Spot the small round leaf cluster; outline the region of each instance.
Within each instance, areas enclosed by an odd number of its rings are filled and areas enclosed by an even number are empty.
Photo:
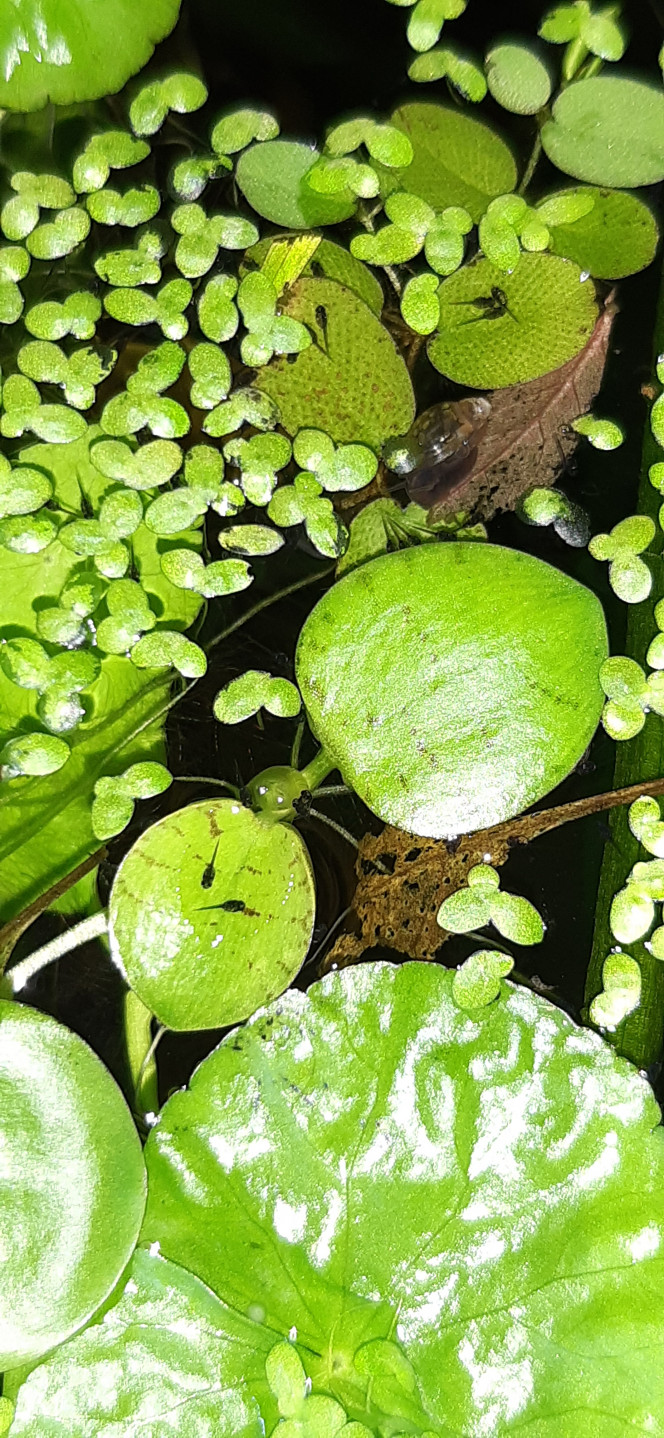
[[[122,773],[112,777],[104,776],[95,783],[91,817],[93,831],[98,839],[105,840],[119,834],[131,821],[136,800],[153,797],[165,791],[172,783],[172,775],[165,766],[158,762],[146,761],[133,764]]]
[[[647,563],[640,557],[653,541],[657,527],[648,515],[633,515],[617,523],[609,534],[601,533],[592,538],[588,547],[594,559],[609,562],[609,581],[614,591],[625,603],[634,604],[642,602],[649,595],[652,585],[652,575]]]
[[[236,724],[250,717],[262,708],[274,716],[292,718],[300,712],[301,700],[298,688],[291,682],[282,678],[276,678],[266,671],[249,670],[233,680],[216,694],[213,709],[215,717],[223,724]]]
[[[589,1016],[592,1023],[611,1032],[632,1012],[637,1008],[640,1002],[642,985],[640,966],[635,959],[617,949],[606,958],[602,970],[602,990],[593,1000],[589,1009]]]
[[[538,912],[530,902],[523,897],[501,892],[499,872],[488,863],[472,866],[468,874],[467,884],[444,900],[437,913],[437,921],[442,928],[455,933],[466,933],[492,924],[503,937],[518,944],[529,945],[540,943],[544,934],[544,925]]]
[[[615,656],[607,660],[601,667],[599,675],[600,683],[608,701],[602,713],[602,724],[612,739],[625,740],[635,737],[643,728],[646,714],[651,711],[660,715],[664,714],[664,671],[657,670],[646,678],[645,672],[635,660],[625,656]]]

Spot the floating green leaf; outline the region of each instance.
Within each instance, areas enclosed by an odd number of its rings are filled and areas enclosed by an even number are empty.
[[[177,587],[194,591],[206,598],[210,598],[238,592],[248,587],[252,582],[251,572],[245,561],[234,559],[215,561],[206,565],[199,554],[193,550],[181,548],[168,551],[162,556],[161,563],[162,570],[172,584]]]
[[[241,428],[245,422],[263,431],[274,429],[280,417],[279,407],[268,395],[253,387],[235,390],[228,401],[217,406],[206,418],[203,424],[203,429],[205,433],[215,437],[223,437]]]
[[[0,1292],[0,1363],[4,1371],[35,1361],[82,1326],[112,1291],[134,1249],[145,1206],[145,1174],[140,1144],[129,1110],[109,1073],[83,1041],[48,1016],[13,1002],[0,1001],[0,1072],[4,1239],[2,1288]],[[45,1181],[43,1157],[47,1152],[51,1160]]]
[[[522,255],[514,274],[507,275],[484,258],[448,277],[439,288],[440,316],[439,329],[428,342],[428,354],[436,369],[455,381],[477,388],[495,388],[523,382],[558,368],[582,349],[591,335],[598,312],[594,287],[571,262],[545,253]]]
[[[220,155],[234,154],[245,148],[255,140],[263,142],[274,139],[279,134],[279,125],[274,116],[268,112],[247,108],[239,108],[220,118],[216,123],[211,134],[211,144],[216,153]]]
[[[175,72],[160,80],[151,82],[141,88],[135,96],[129,110],[130,124],[137,135],[152,135],[158,131],[170,110],[182,115],[193,112],[205,105],[208,93],[204,82],[197,76],[187,72]]]
[[[360,490],[369,484],[376,474],[378,463],[376,456],[368,447],[361,445],[343,445],[336,447],[330,437],[322,431],[306,429],[300,431],[295,438],[293,446],[293,456],[297,464],[314,474],[324,489],[332,492]]]
[[[486,209],[489,200],[514,188],[517,176],[514,156],[495,130],[463,112],[431,103],[416,102],[404,105],[392,114],[392,122],[410,138],[414,154],[411,164],[395,173],[399,188],[419,196],[438,211],[453,205],[466,208],[476,223]]]
[[[60,770],[70,757],[70,751],[67,742],[52,734],[33,733],[9,740],[0,751],[0,779],[5,780],[21,777],[29,777],[49,775]]]
[[[49,301],[32,306],[27,312],[25,318],[26,330],[37,338],[48,340],[58,340],[70,334],[79,339],[86,340],[94,337],[96,324],[102,313],[101,301],[92,293],[85,291],[77,291],[67,296],[63,302]]]
[[[405,285],[401,298],[401,312],[405,321],[417,334],[430,335],[438,326],[440,311],[438,296],[439,275],[427,271],[410,279]]]
[[[538,207],[550,229],[552,251],[572,260],[596,278],[617,279],[637,272],[650,264],[655,254],[659,238],[657,221],[651,209],[637,196],[622,191],[579,187],[555,193]],[[583,214],[556,217],[556,205],[590,197],[594,202]],[[552,219],[546,216],[547,205],[551,207]]]
[[[315,901],[313,875],[305,846],[296,831],[286,824],[271,824],[232,800],[197,803],[157,822],[140,837],[118,869],[109,904],[110,946],[136,992],[161,1021],[174,1029],[211,1028],[240,1020],[288,986],[306,955],[313,927]],[[164,951],[164,932],[173,935]]]
[[[203,650],[197,645],[177,631],[161,629],[145,635],[131,649],[131,661],[139,668],[160,668],[172,666],[185,678],[199,678],[206,672],[207,662]]]
[[[224,455],[237,463],[241,471],[240,483],[248,502],[262,506],[267,504],[273,493],[277,480],[277,473],[287,465],[291,458],[291,443],[282,434],[258,434],[247,440],[240,438],[229,441],[224,447]]]
[[[175,262],[181,273],[189,278],[197,278],[207,273],[217,259],[218,252],[221,247],[232,250],[243,249],[257,241],[259,231],[252,222],[237,214],[207,216],[202,206],[196,203],[187,203],[176,208],[171,215],[171,226],[181,237],[175,249]]]
[[[84,210],[78,207],[57,212],[53,220],[40,223],[27,237],[26,246],[30,254],[35,258],[41,260],[54,260],[68,255],[87,238],[90,230],[90,217]]]
[[[291,364],[280,358],[258,373],[255,384],[278,404],[284,429],[293,436],[302,428],[322,429],[338,443],[362,443],[378,451],[388,436],[403,433],[410,427],[416,408],[409,374],[389,334],[365,304],[350,291],[332,281],[305,277],[293,285],[283,306],[284,312],[308,326],[317,340]]]
[[[193,290],[189,281],[185,279],[175,279],[162,286],[154,297],[137,288],[126,288],[112,289],[104,296],[104,307],[111,316],[122,323],[137,326],[154,323],[158,325],[165,337],[177,341],[188,333],[188,321],[184,312],[191,301]]]
[[[438,910],[437,921],[443,929],[456,933],[466,933],[492,923],[502,936],[516,943],[528,945],[541,942],[544,934],[544,926],[537,910],[524,897],[503,893],[500,889],[500,875],[490,864],[479,864],[469,869],[466,886],[457,890],[444,901]]]
[[[90,447],[90,460],[102,475],[125,484],[128,488],[140,491],[160,486],[172,479],[182,465],[182,451],[178,445],[168,440],[155,440],[137,448],[134,441],[102,438],[93,440]]]
[[[383,307],[383,291],[377,279],[363,263],[352,256],[348,250],[328,239],[315,236],[318,240],[315,251],[301,272],[308,276],[331,279],[354,292],[379,318]],[[262,266],[274,241],[267,239],[248,249],[242,264],[246,270],[247,263],[255,263]]]
[[[539,49],[529,43],[521,41],[502,41],[490,47],[486,55],[486,70],[489,89],[494,99],[507,110],[519,114],[535,114],[545,106],[551,94],[552,82],[550,70]]]
[[[172,783],[172,775],[163,764],[149,761],[132,765],[121,774],[113,777],[103,777],[95,783],[91,817],[93,830],[98,839],[105,840],[121,832],[131,820],[136,800],[153,797],[165,791]]]
[[[275,139],[246,148],[239,158],[236,171],[237,184],[253,209],[260,215],[276,224],[295,229],[304,229],[320,225],[334,224],[349,218],[355,210],[354,196],[321,195],[307,185],[307,175],[319,158],[318,152],[305,143]]]
[[[265,273],[259,271],[246,274],[239,286],[237,301],[247,332],[241,343],[241,356],[244,363],[255,367],[266,365],[274,354],[297,354],[307,349],[312,344],[312,335],[307,327],[291,317],[277,312],[278,295],[275,286]]]
[[[369,964],[334,973],[303,996],[294,990],[228,1037],[198,1068],[190,1089],[170,1098],[147,1142],[150,1195],[143,1237],[209,1284],[235,1315],[251,1316],[263,1362],[265,1333],[278,1348],[267,1369],[268,1384],[284,1408],[300,1402],[294,1363],[286,1371],[282,1351],[289,1335],[312,1386],[305,1403],[327,1397],[350,1413],[360,1412],[371,1432],[411,1421],[416,1432],[512,1435],[527,1429],[564,1433],[572,1413],[576,1433],[624,1425],[645,1428],[662,1406],[658,1316],[664,1165],[658,1107],[647,1084],[597,1035],[577,1027],[546,999],[506,982],[497,1002],[466,1012],[453,999],[454,974],[434,964]],[[250,1375],[247,1389],[257,1396],[266,1430],[275,1431],[278,1404]],[[541,1134],[554,1112],[557,1123],[545,1144]],[[612,1314],[610,1352],[606,1348],[608,1311]],[[252,1343],[241,1346],[251,1365]]]
[[[639,965],[635,959],[620,951],[609,955],[605,961],[602,970],[602,979],[603,989],[592,1001],[589,1011],[590,1020],[598,1026],[609,1031],[614,1031],[622,1020],[639,1005],[641,994],[641,973]]]
[[[133,228],[148,222],[158,213],[161,202],[159,191],[149,183],[121,192],[111,187],[106,187],[89,195],[86,203],[89,214],[97,223],[112,226],[120,225]]]
[[[238,280],[232,275],[218,275],[207,282],[206,286],[200,291],[197,300],[199,324],[203,334],[210,340],[219,343],[225,342],[235,335],[239,322],[239,317],[236,305],[233,301],[238,287]]]
[[[4,234],[9,240],[17,241],[25,239],[35,228],[38,223],[41,208],[59,210],[69,207],[75,203],[75,194],[68,182],[55,175],[47,174],[37,174],[27,171],[17,171],[10,178],[11,187],[17,193],[3,205],[0,215],[0,224]]]
[[[221,531],[218,537],[219,543],[223,548],[252,556],[257,555],[266,555],[275,552],[282,547],[284,542],[282,536],[275,530],[264,525],[256,524],[233,525]]]
[[[504,988],[500,980],[513,969],[513,960],[503,952],[494,950],[479,950],[470,955],[454,973],[452,987],[452,996],[456,1005],[461,1009],[471,1011],[484,1008],[498,998]]]
[[[230,363],[225,353],[215,344],[199,343],[193,347],[188,356],[188,365],[192,380],[190,395],[191,403],[197,407],[208,410],[213,408],[226,398],[231,387],[232,377]]]
[[[425,83],[445,79],[458,90],[464,98],[474,103],[478,103],[485,97],[487,90],[487,83],[481,66],[473,56],[455,46],[435,47],[416,57],[409,66],[408,73],[410,79],[418,83]]]
[[[276,490],[268,506],[268,516],[281,527],[288,527],[303,523],[308,537],[321,554],[337,559],[345,547],[347,532],[335,512],[331,501],[322,497],[323,487],[312,474],[302,473],[296,476],[293,484],[282,486]]]
[[[296,686],[286,679],[273,677],[268,671],[247,670],[217,693],[213,707],[214,716],[223,724],[234,724],[244,721],[264,707],[270,714],[280,717],[293,717],[298,714],[301,707],[301,699]]]
[[[593,735],[602,707],[597,671],[606,654],[606,633],[600,604],[588,590],[531,556],[489,545],[450,542],[438,545],[426,544],[376,559],[345,575],[314,608],[300,634],[295,671],[314,733],[351,786],[380,818],[419,835],[450,836],[486,827],[524,809],[555,786],[576,763]]]
[[[84,149],[74,162],[73,169],[73,182],[77,193],[89,193],[101,189],[108,180],[112,169],[124,169],[130,167],[146,158],[150,152],[149,145],[124,131],[109,129],[95,134],[88,140]]]
[[[647,563],[639,557],[651,544],[657,530],[654,522],[648,515],[633,515],[615,525],[610,534],[599,534],[593,537],[589,544],[589,550],[595,559],[609,562],[609,581],[616,594],[626,603],[640,603],[649,595],[652,585],[652,575]]]
[[[236,1315],[193,1275],[153,1253],[138,1249],[133,1257],[119,1302],[98,1322],[50,1356],[36,1377],[21,1387],[14,1425],[15,1438],[33,1438],[44,1425],[56,1425],[62,1438],[77,1438],[85,1426],[99,1438],[112,1438],[113,1430],[127,1425],[147,1438],[161,1438],[166,1424],[171,1438],[190,1438],[196,1430],[225,1431],[228,1417],[243,1438],[260,1438],[262,1430],[258,1405],[245,1389],[252,1376],[260,1383],[267,1351],[274,1338],[240,1315]]]
[[[93,100],[116,92],[147,62],[156,43],[167,35],[175,24],[179,9],[178,0],[147,0],[138,7],[133,0],[113,0],[100,11],[96,5],[91,11],[85,0],[76,0],[64,6],[57,0],[43,0],[37,5],[30,0],[22,0],[4,13],[0,27],[0,47],[2,82],[0,86],[0,106],[19,111],[39,110],[49,101],[57,105]]]
[[[551,119],[544,124],[541,132],[542,144],[549,159],[563,172],[595,185],[628,188],[657,183],[664,177],[664,96],[661,89],[639,80],[620,75],[600,75],[578,81],[562,90],[554,104]]]
[[[603,451],[611,451],[619,447],[624,441],[624,430],[613,421],[602,419],[591,415],[587,415],[574,420],[571,427],[576,432],[586,437],[594,448]]]

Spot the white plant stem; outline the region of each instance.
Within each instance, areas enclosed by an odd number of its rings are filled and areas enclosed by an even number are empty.
[[[106,933],[108,928],[107,913],[99,912],[83,920],[53,940],[36,950],[7,971],[5,980],[15,993],[19,992],[31,978],[49,964],[89,941]]]

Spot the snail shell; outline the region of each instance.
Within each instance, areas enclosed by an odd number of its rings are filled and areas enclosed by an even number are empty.
[[[385,453],[385,462],[396,473],[406,477],[406,488],[410,498],[426,508],[444,498],[447,492],[472,470],[479,443],[484,434],[491,409],[490,401],[480,396],[453,402],[441,402],[420,414],[404,437],[391,442]]]

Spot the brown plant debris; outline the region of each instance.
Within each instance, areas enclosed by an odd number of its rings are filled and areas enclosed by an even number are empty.
[[[485,432],[478,446],[477,458],[470,474],[463,476],[430,511],[430,520],[435,521],[451,511],[462,509],[479,519],[488,520],[498,511],[514,509],[522,495],[534,486],[552,486],[576,446],[578,437],[569,427],[572,421],[588,411],[601,386],[612,326],[617,307],[611,294],[584,349],[563,366],[535,380],[492,392],[490,396],[492,409]]]
[[[378,835],[366,834],[360,842],[356,863],[357,884],[347,925],[323,960],[321,973],[356,962],[371,948],[386,947],[416,960],[432,960],[450,934],[438,925],[436,915],[443,901],[466,883],[469,870],[478,863],[489,863],[500,869],[515,845],[528,843],[543,833],[581,817],[630,803],[645,794],[655,796],[664,793],[664,779],[658,779],[517,817],[454,841],[415,837],[388,825]]]

